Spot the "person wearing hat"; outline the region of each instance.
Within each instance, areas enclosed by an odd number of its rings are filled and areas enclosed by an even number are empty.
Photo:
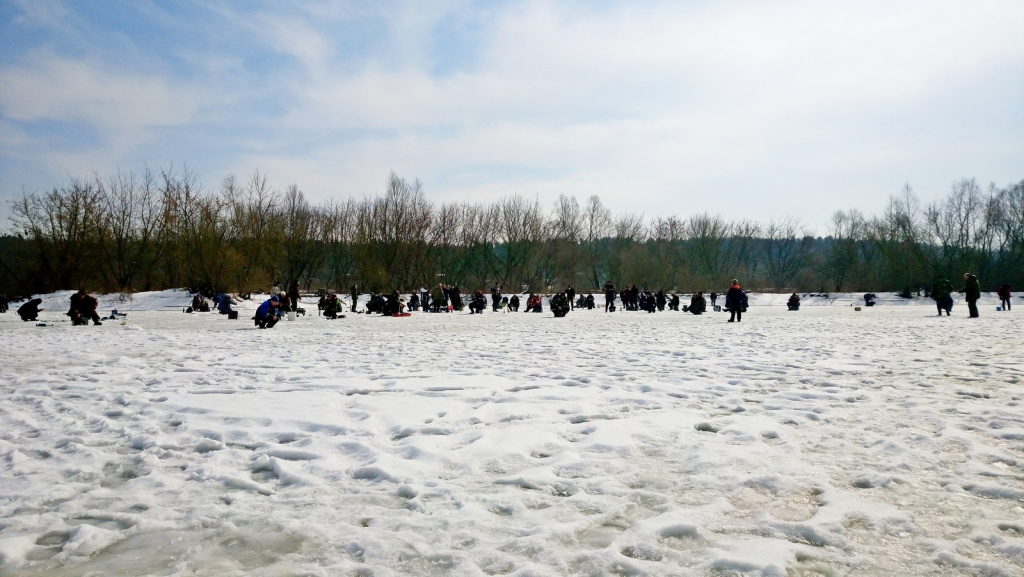
[[[89,320],[92,320],[94,325],[101,325],[100,318],[97,312],[98,302],[96,298],[86,293],[83,288],[70,297],[70,308],[67,314],[71,319],[73,325],[87,325]]]
[[[274,294],[270,298],[260,305],[256,312],[255,319],[255,324],[259,329],[271,328],[280,320],[280,299],[278,295]]]
[[[968,272],[964,274],[965,285],[963,291],[965,294],[965,299],[968,305],[969,311],[969,317],[974,318],[979,317],[979,312],[977,306],[977,302],[980,298],[981,294],[980,287],[980,282],[976,276]]]

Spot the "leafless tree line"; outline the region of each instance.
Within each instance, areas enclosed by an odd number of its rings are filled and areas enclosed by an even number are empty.
[[[616,284],[679,291],[721,289],[734,277],[743,279],[746,287],[765,290],[906,291],[931,283],[935,275],[955,277],[970,269],[990,288],[1003,282],[1024,283],[1024,181],[1001,189],[993,185],[985,191],[971,178],[955,183],[945,199],[924,206],[908,186],[892,197],[882,213],[871,218],[856,209],[835,212],[826,237],[812,237],[794,217],[763,222],[733,221],[709,213],[649,218],[628,212],[615,214],[595,195],[580,203],[574,196],[559,196],[551,207],[516,193],[491,204],[466,202],[438,203],[427,200],[421,183],[390,174],[383,195],[311,204],[295,184],[278,190],[257,170],[243,182],[227,176],[216,189],[205,189],[193,170],[171,169],[74,180],[45,193],[25,193],[12,204],[13,233],[0,237],[0,266],[9,280],[0,290],[15,294],[81,287],[96,291],[127,292],[175,287],[214,291],[256,291],[296,278],[308,290],[323,288],[343,290],[356,283],[366,290],[408,290],[441,282],[477,290],[499,281],[507,292],[525,287],[539,292],[572,284],[580,291],[598,289],[607,279]]]

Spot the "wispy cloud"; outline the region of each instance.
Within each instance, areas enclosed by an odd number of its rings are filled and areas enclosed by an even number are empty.
[[[18,146],[0,138],[0,170],[33,187],[65,176],[54,163],[98,162],[94,169],[173,160],[193,162],[213,183],[228,172],[267,171],[278,183],[297,182],[312,198],[377,192],[389,170],[421,178],[433,199],[488,199],[511,193],[600,195],[612,206],[651,213],[718,210],[734,218],[791,212],[821,223],[832,210],[866,202],[876,206],[909,179],[924,193],[942,194],[951,181],[965,175],[1003,182],[1024,177],[1024,114],[1012,95],[1024,90],[1024,44],[1019,42],[1024,6],[1010,1],[885,3],[749,2],[452,2],[387,2],[213,3],[173,7],[143,4],[116,19],[120,29],[75,4],[54,4],[44,15],[25,2],[0,29],[15,32],[13,48],[0,58],[0,122],[16,130]],[[21,170],[13,160],[27,148],[46,157],[46,170]],[[30,22],[63,29],[63,35],[19,34]],[[53,121],[70,128],[55,141]],[[112,38],[93,46],[86,39],[106,33]],[[127,66],[112,55],[117,52],[132,54]]]

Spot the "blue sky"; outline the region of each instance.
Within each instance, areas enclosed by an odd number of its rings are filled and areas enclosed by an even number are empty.
[[[189,165],[212,190],[230,173],[242,178],[258,168],[280,189],[294,183],[312,200],[378,195],[390,171],[421,180],[430,200],[490,201],[518,192],[551,205],[557,195],[598,196],[615,210],[663,216],[709,211],[732,219],[795,216],[821,233],[832,211],[854,207],[874,214],[908,181],[925,201],[941,198],[963,176],[1003,185],[1024,179],[1024,1],[843,2],[451,1],[428,2],[91,0],[0,0],[0,198],[7,199],[98,173]]]

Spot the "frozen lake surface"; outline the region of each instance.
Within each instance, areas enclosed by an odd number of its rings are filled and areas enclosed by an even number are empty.
[[[401,319],[357,315],[329,322],[308,302],[309,315],[265,331],[253,329],[249,302],[236,322],[215,314],[181,314],[188,295],[164,293],[100,307],[128,310],[127,322],[76,328],[61,320],[67,294],[55,295],[43,315],[53,326],[21,323],[12,312],[0,316],[0,575],[613,575],[1022,575],[1024,569],[1024,364],[1018,311],[997,313],[991,296],[981,302],[982,319],[969,319],[962,303],[951,317],[936,318],[934,306],[878,306],[857,312],[842,300],[789,312],[782,306],[753,306],[738,325],[717,314],[578,311],[561,320],[545,314],[420,314]],[[753,298],[754,305],[785,302],[784,296]]]

